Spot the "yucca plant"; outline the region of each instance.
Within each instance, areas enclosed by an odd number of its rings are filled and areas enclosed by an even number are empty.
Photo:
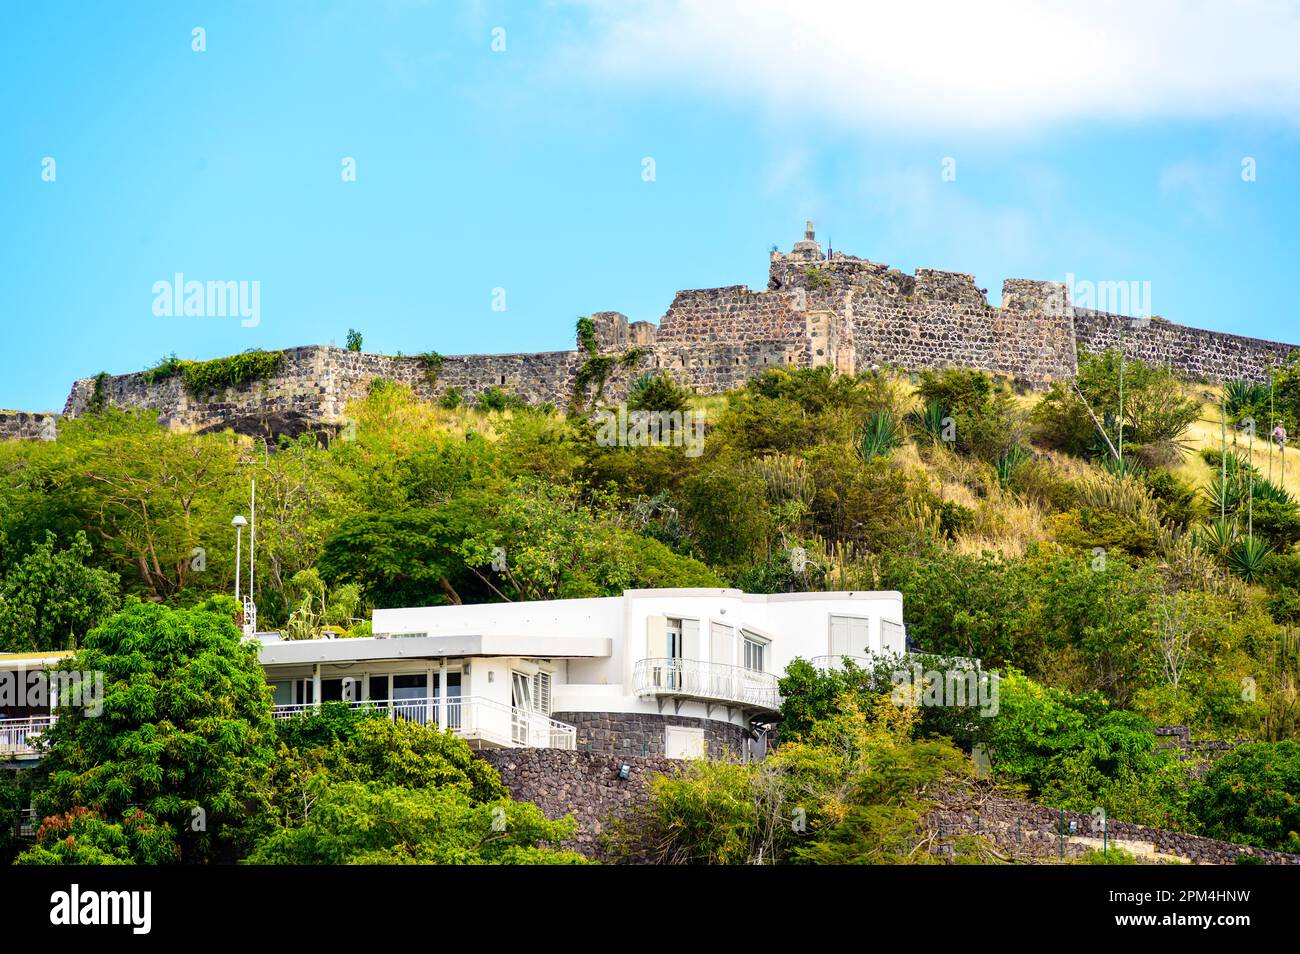
[[[1216,518],[1197,529],[1195,533],[1196,542],[1202,549],[1222,559],[1227,557],[1237,541],[1237,525],[1235,519],[1225,518]]]
[[[1237,379],[1228,381],[1224,388],[1223,402],[1226,413],[1231,417],[1236,417],[1243,412],[1258,407],[1267,401],[1269,395],[1268,388],[1264,385],[1256,382]]]
[[[913,412],[909,417],[909,422],[917,433],[935,444],[943,440],[944,422],[949,413],[937,399],[928,402],[918,411]]]
[[[898,423],[892,414],[881,409],[868,416],[859,437],[858,450],[863,459],[869,461],[879,457],[886,456],[901,443],[902,437]]]
[[[1228,551],[1227,564],[1236,574],[1248,583],[1256,582],[1259,578],[1266,560],[1273,550],[1272,545],[1255,536],[1247,536],[1242,538]]]
[[[1264,477],[1256,476],[1252,489],[1252,495],[1255,500],[1270,501],[1285,505],[1292,503],[1292,497],[1288,491]]]
[[[1146,472],[1146,468],[1135,457],[1126,457],[1119,459],[1107,454],[1100,462],[1101,468],[1113,476],[1120,478],[1133,478],[1143,476]]]
[[[993,465],[1000,484],[1005,487],[1010,481],[1018,469],[1030,459],[1030,453],[1020,444],[1014,444],[994,461]]]

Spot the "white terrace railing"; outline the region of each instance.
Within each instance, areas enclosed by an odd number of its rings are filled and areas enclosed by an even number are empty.
[[[401,719],[446,729],[468,741],[503,747],[515,747],[576,749],[576,728],[541,713],[520,709],[486,697],[470,696],[450,696],[407,699],[350,701],[345,703],[349,708],[383,713],[390,719]],[[317,709],[316,703],[274,706],[272,715],[277,719],[287,719]]]
[[[737,705],[774,712],[780,707],[776,675],[735,666],[681,658],[648,658],[635,663],[633,679],[635,693],[639,696],[690,698],[707,702]]]
[[[36,756],[38,752],[34,744],[39,735],[52,725],[53,718],[48,715],[13,719],[0,719],[0,758],[31,757]]]

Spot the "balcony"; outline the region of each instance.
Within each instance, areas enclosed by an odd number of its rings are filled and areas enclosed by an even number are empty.
[[[521,709],[485,697],[467,696],[434,698],[352,701],[345,703],[349,708],[382,713],[391,720],[399,719],[446,729],[475,746],[498,748],[541,748],[576,749],[576,728],[540,713]],[[315,709],[317,705],[310,703],[273,706],[273,717],[278,720],[288,719]]]
[[[51,726],[53,718],[48,715],[15,719],[0,720],[0,759],[12,759],[35,758],[39,755],[35,742],[42,732]]]
[[[678,658],[649,658],[635,663],[633,679],[635,693],[638,697],[685,699],[775,713],[780,705],[776,675],[735,666]]]

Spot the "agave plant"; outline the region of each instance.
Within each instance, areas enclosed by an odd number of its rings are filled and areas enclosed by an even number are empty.
[[[1226,558],[1237,542],[1237,525],[1234,519],[1217,518],[1199,527],[1195,535],[1197,544],[1204,550],[1220,558]]]
[[[993,465],[1000,484],[1005,487],[1017,471],[1030,457],[1029,453],[1021,444],[1014,444],[1004,453],[996,459]]]
[[[898,423],[891,413],[880,409],[868,416],[859,437],[858,450],[863,459],[869,461],[876,458],[886,456],[902,442],[902,436]]]
[[[1228,381],[1224,389],[1223,402],[1226,413],[1234,418],[1243,412],[1263,404],[1268,398],[1268,390],[1266,386],[1257,382],[1236,379]]]
[[[1273,547],[1268,543],[1252,535],[1241,538],[1227,553],[1227,565],[1239,576],[1248,583],[1256,582],[1260,575],[1266,559],[1272,553]]]
[[[1107,455],[1100,463],[1101,468],[1115,477],[1122,478],[1139,477],[1146,473],[1146,468],[1134,457],[1116,458],[1112,455]]]
[[[931,400],[924,405],[922,409],[909,415],[909,422],[919,435],[923,435],[932,442],[937,443],[943,440],[945,425],[945,421],[948,417],[948,413],[942,404],[937,400]]]

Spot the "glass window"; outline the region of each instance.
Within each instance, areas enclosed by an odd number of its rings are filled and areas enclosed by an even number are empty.
[[[747,635],[744,640],[744,668],[754,671],[766,671],[766,642]]]
[[[414,674],[394,675],[393,680],[393,695],[395,700],[426,699],[427,689],[427,678],[424,673]]]

